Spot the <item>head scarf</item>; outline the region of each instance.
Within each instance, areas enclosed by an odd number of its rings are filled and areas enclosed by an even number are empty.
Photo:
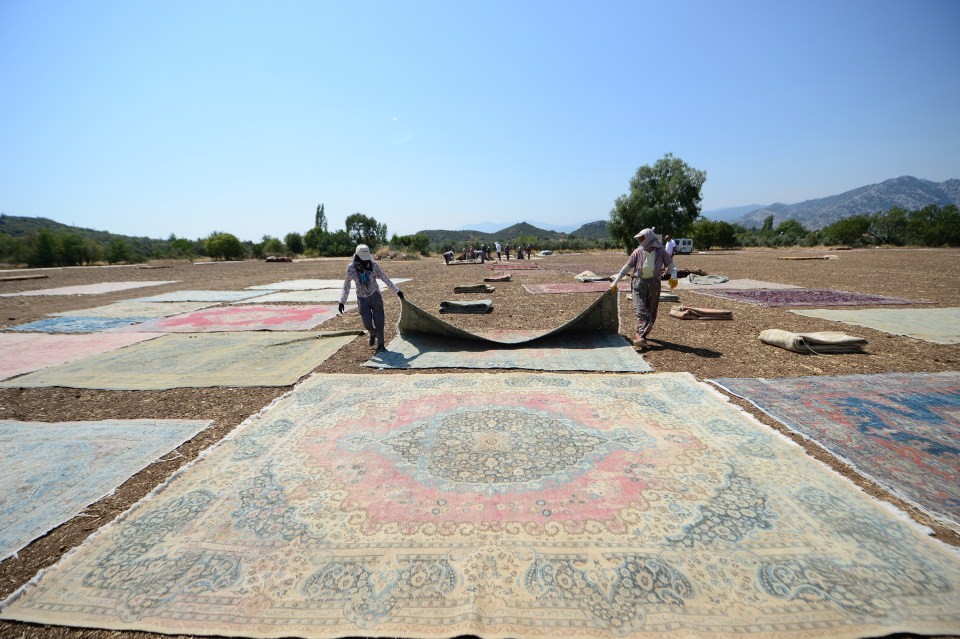
[[[644,249],[650,250],[655,248],[662,247],[662,243],[660,242],[655,233],[655,227],[642,229],[638,234],[634,236],[639,242]]]

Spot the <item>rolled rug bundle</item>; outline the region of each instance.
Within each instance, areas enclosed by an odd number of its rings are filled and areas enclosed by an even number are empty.
[[[492,300],[478,300],[474,301],[440,301],[440,314],[483,314],[492,312],[493,308],[493,304]]]
[[[764,343],[800,353],[827,354],[837,354],[864,353],[864,347],[868,342],[865,338],[855,337],[839,331],[831,331],[804,333],[795,333],[779,329],[768,329],[760,332],[759,339]]]
[[[494,287],[484,284],[480,284],[476,285],[462,285],[454,287],[454,293],[488,293],[496,291]]]
[[[732,311],[719,309],[703,308],[680,306],[673,306],[670,311],[670,315],[677,318],[687,320],[733,320],[733,315]]]

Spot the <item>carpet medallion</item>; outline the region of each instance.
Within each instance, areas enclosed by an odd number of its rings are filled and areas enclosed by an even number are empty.
[[[960,531],[960,373],[828,376],[778,379],[735,378],[710,381],[749,401],[791,429],[812,440],[865,475],[954,529]]]
[[[259,637],[411,636],[429,638],[474,634],[483,637],[660,637],[844,638],[901,631],[948,632],[960,624],[960,557],[805,454],[800,447],[759,424],[688,374],[599,376],[508,373],[499,375],[317,375],[241,426],[153,497],[141,502],[6,603],[0,618],[78,626]]]
[[[209,421],[161,420],[110,420],[95,422],[73,422],[49,423],[0,420],[0,456],[5,461],[0,468],[0,560],[5,559],[36,538],[74,516],[88,506],[109,494],[132,475],[191,438],[208,425]]]

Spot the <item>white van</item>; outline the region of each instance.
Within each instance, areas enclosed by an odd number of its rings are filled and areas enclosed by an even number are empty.
[[[693,251],[693,243],[692,239],[686,238],[675,239],[676,243],[675,254],[691,254]]]

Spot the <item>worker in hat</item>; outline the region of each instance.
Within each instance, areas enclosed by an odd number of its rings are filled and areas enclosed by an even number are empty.
[[[632,268],[631,286],[634,311],[637,318],[636,327],[636,335],[633,343],[636,350],[644,350],[651,345],[646,339],[656,320],[661,289],[661,274],[666,267],[670,272],[669,284],[672,290],[678,284],[676,267],[673,261],[673,256],[668,253],[657,237],[653,228],[645,228],[633,237],[638,240],[639,246],[631,254],[626,263],[614,278],[610,289],[615,289],[619,280]]]
[[[352,284],[356,283],[358,308],[364,326],[369,332],[369,346],[376,344],[376,353],[386,351],[384,343],[384,324],[385,318],[384,305],[377,280],[381,280],[403,300],[404,295],[382,270],[379,264],[374,261],[368,246],[360,243],[356,248],[353,259],[347,267],[338,307],[339,313],[344,313],[344,305],[347,300]]]

